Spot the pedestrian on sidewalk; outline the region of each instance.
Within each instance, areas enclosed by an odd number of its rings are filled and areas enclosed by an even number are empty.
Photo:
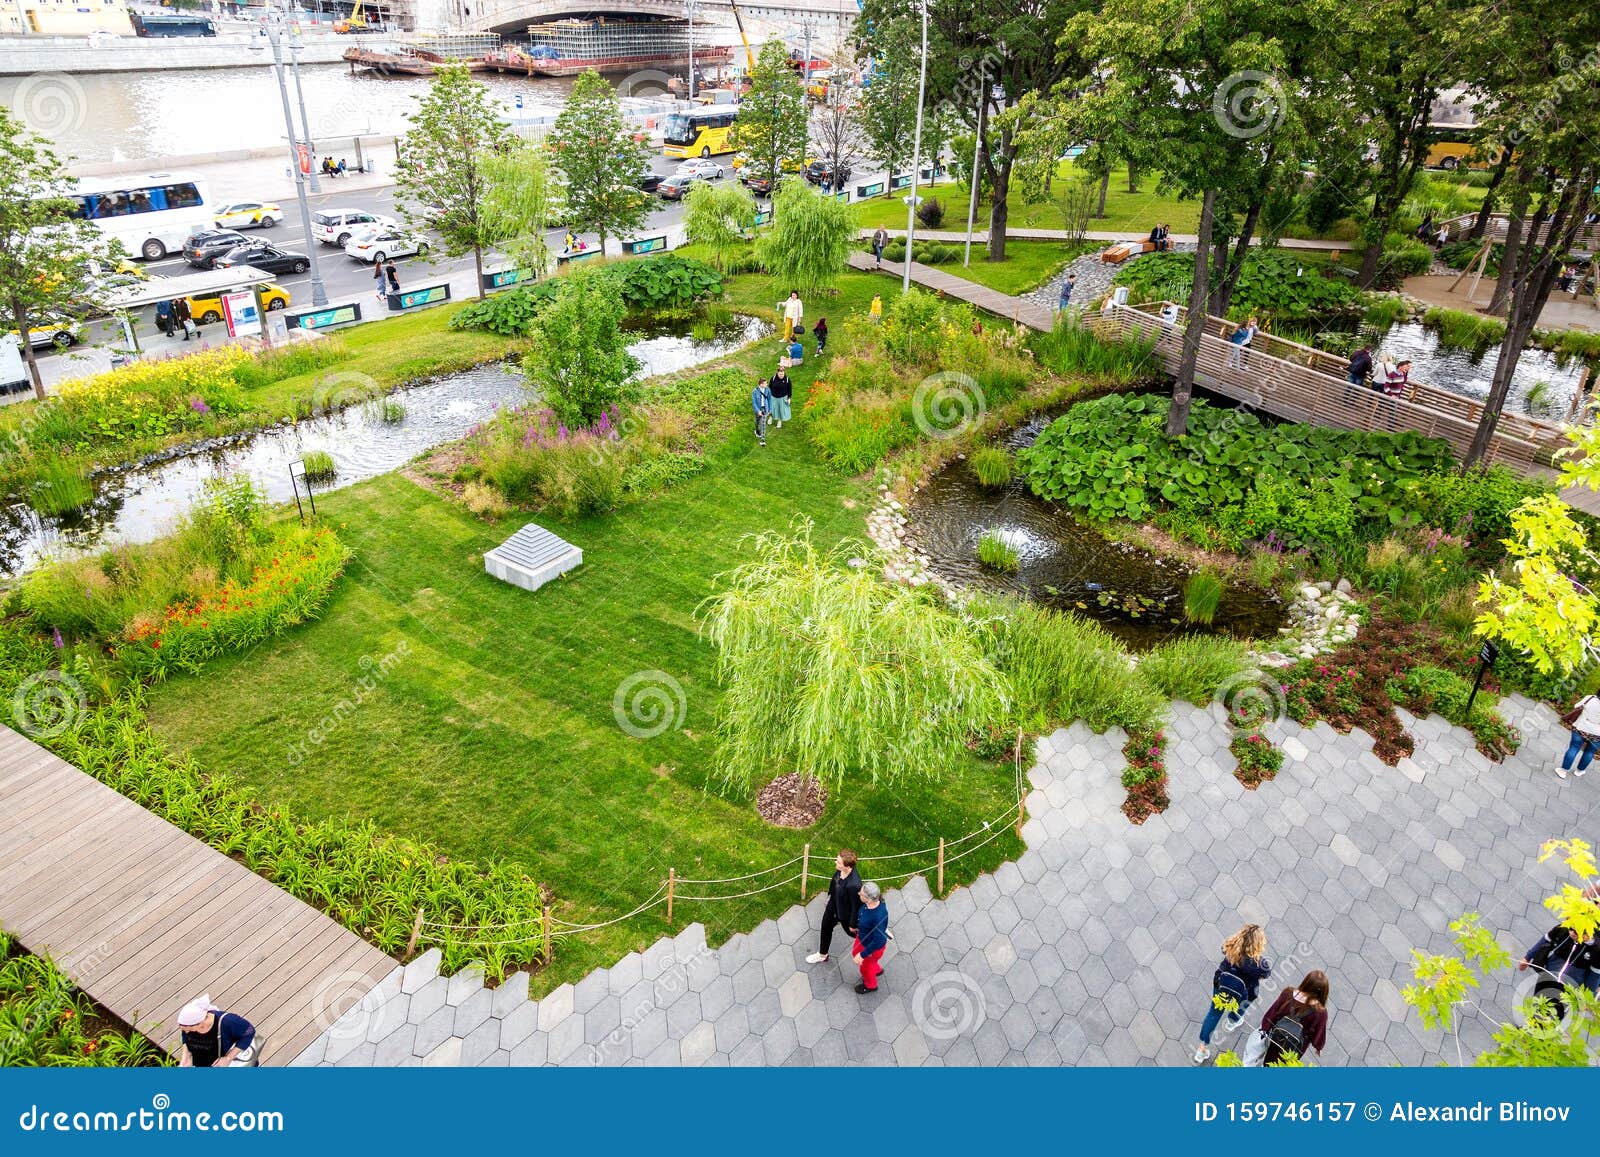
[[[793,385],[784,362],[780,361],[777,372],[767,383],[771,397],[771,409],[774,428],[780,428],[791,416],[791,404]]]
[[[174,327],[183,331],[183,339],[186,343],[193,336],[198,336],[186,298],[173,298],[170,305]]]
[[[883,253],[889,241],[889,236],[883,227],[879,226],[873,235],[871,245],[877,267],[881,269]]]
[[[1076,273],[1068,272],[1060,287],[1056,311],[1057,317],[1066,312],[1069,308],[1076,281]]]
[[[848,848],[842,848],[836,857],[828,888],[828,896],[822,916],[819,949],[806,958],[807,964],[818,964],[828,961],[833,933],[836,927],[841,927],[853,940],[857,933],[857,920],[862,882],[856,869],[857,858],[855,852]]]
[[[211,997],[207,993],[187,1003],[178,1013],[178,1022],[181,1032],[180,1067],[256,1067],[259,1063],[259,1050],[256,1045],[257,1032],[253,1025],[241,1016],[212,1007]]]
[[[1212,999],[1200,1027],[1199,1044],[1192,1059],[1198,1065],[1210,1057],[1209,1043],[1226,1010],[1228,1017],[1226,1031],[1231,1031],[1242,1022],[1248,1005],[1256,999],[1260,981],[1270,975],[1272,965],[1266,958],[1266,937],[1260,925],[1248,924],[1222,942],[1223,957],[1212,978]]]
[[[397,267],[391,258],[385,264],[384,270],[390,294],[399,294],[401,290]]]
[[[1350,358],[1347,369],[1347,379],[1348,383],[1344,396],[1345,403],[1354,400],[1354,391],[1363,385],[1372,371],[1373,364],[1371,342],[1362,345]]]
[[[759,444],[764,447],[766,443],[766,434],[767,424],[772,412],[773,400],[768,383],[765,379],[760,379],[752,392],[752,405],[754,413],[754,429]]]
[[[1231,346],[1228,356],[1228,368],[1243,369],[1245,350],[1251,345],[1258,330],[1257,318],[1252,317],[1243,325],[1237,326],[1227,339]]]
[[[1260,1030],[1254,1034],[1247,1046],[1242,1062],[1246,1067],[1280,1064],[1291,1054],[1305,1064],[1311,1047],[1320,1055],[1325,1045],[1328,1020],[1329,979],[1323,970],[1312,970],[1296,985],[1284,988],[1263,1018]]]
[[[856,986],[856,993],[861,994],[877,991],[879,978],[883,970],[880,961],[889,939],[888,926],[888,910],[878,884],[868,881],[862,885],[859,895],[861,904],[857,914],[857,932],[853,946],[852,959],[860,969],[862,980]]]
[[[869,318],[872,324],[877,325],[881,323],[883,311],[883,305],[881,295],[875,294],[869,306]]]
[[[373,273],[375,285],[375,294],[381,302],[386,297],[386,281],[383,263],[374,261],[373,268]]]
[[[173,324],[171,304],[170,299],[157,302],[155,311],[156,325],[163,335],[169,338],[173,335]]]
[[[824,353],[828,333],[826,318],[820,316],[813,328],[816,344],[816,352],[819,357]]]
[[[784,340],[786,344],[792,339],[803,320],[803,304],[797,291],[792,289],[789,296],[782,306],[782,310],[785,323]]]
[[[1585,775],[1596,753],[1600,751],[1600,697],[1590,694],[1578,700],[1570,711],[1561,717],[1561,722],[1571,730],[1569,743],[1560,765],[1556,770],[1557,778],[1566,779],[1570,769],[1577,778]]]
[[[1592,992],[1600,991],[1600,945],[1593,936],[1584,939],[1576,930],[1558,924],[1537,941],[1517,964],[1517,971],[1533,969],[1540,974],[1534,989],[1534,995],[1548,999],[1555,1005],[1558,1019],[1566,1015],[1565,987],[1585,988]]]

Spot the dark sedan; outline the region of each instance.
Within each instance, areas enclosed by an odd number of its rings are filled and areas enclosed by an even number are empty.
[[[647,171],[640,174],[633,183],[639,190],[645,193],[651,193],[656,192],[663,180],[662,175]]]
[[[841,187],[851,178],[852,172],[850,165],[840,165],[838,181],[835,181],[833,166],[830,161],[818,160],[808,164],[804,171],[805,179],[812,184],[824,187],[832,187],[836,184]]]
[[[216,259],[214,267],[223,268],[249,266],[273,273],[304,273],[309,267],[309,259],[303,254],[279,249],[273,246],[256,243],[249,243],[232,249],[226,255]]]
[[[185,240],[183,248],[183,255],[190,265],[202,269],[214,268],[217,259],[236,248],[251,243],[242,233],[232,230],[208,229],[196,233]]]
[[[770,177],[753,175],[746,169],[740,179],[751,192],[759,196],[766,196],[772,193],[774,183]]]

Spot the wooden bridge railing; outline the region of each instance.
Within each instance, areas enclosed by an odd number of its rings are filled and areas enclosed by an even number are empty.
[[[1408,430],[1447,441],[1459,454],[1464,454],[1473,440],[1483,408],[1477,401],[1418,383],[1397,399],[1347,381],[1345,359],[1262,333],[1234,364],[1235,347],[1220,336],[1224,322],[1212,317],[1202,337],[1195,370],[1199,385],[1288,420],[1339,428],[1382,431]],[[1567,442],[1558,427],[1506,415],[1492,440],[1485,464],[1502,463],[1522,475],[1551,476],[1550,452]],[[1168,373],[1177,371],[1185,318],[1181,309],[1177,324],[1162,323],[1158,315],[1162,302],[1135,307],[1117,306],[1095,315],[1091,323],[1100,334],[1113,337],[1131,333],[1154,343]]]

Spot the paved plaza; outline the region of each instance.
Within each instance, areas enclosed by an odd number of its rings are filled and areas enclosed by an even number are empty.
[[[436,950],[395,971],[294,1063],[305,1065],[957,1065],[1188,1065],[1223,937],[1248,920],[1264,924],[1275,969],[1262,998],[1318,966],[1332,978],[1327,1065],[1416,1065],[1469,1060],[1490,1041],[1487,1020],[1469,1021],[1457,1040],[1424,1030],[1399,995],[1411,979],[1411,949],[1447,950],[1449,920],[1474,910],[1519,954],[1553,922],[1541,906],[1565,869],[1536,862],[1539,845],[1551,836],[1589,836],[1600,776],[1560,781],[1550,771],[1568,735],[1548,708],[1513,696],[1500,706],[1525,737],[1518,756],[1496,765],[1474,750],[1469,734],[1436,718],[1401,717],[1417,741],[1416,754],[1391,768],[1372,755],[1370,738],[1279,721],[1270,728],[1287,755],[1279,777],[1252,793],[1235,780],[1222,711],[1174,704],[1167,749],[1172,807],[1139,827],[1121,814],[1122,732],[1097,736],[1078,723],[1038,742],[1022,856],[939,901],[921,877],[887,894],[894,936],[880,993],[860,997],[846,942],[827,964],[810,968],[824,897],[708,950],[699,924],[533,1002],[524,973],[492,992],[471,972],[440,979]],[[1508,977],[1496,977],[1478,995],[1487,1014],[1506,1018],[1518,994]],[[1213,1047],[1238,1047],[1237,1034]]]

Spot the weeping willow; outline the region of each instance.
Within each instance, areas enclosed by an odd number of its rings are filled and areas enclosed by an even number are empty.
[[[745,539],[754,558],[718,578],[718,589],[697,611],[704,633],[718,650],[718,676],[725,688],[719,731],[719,775],[732,787],[744,789],[790,770],[836,789],[853,775],[875,784],[909,778],[935,778],[961,756],[967,736],[1003,716],[1009,705],[1009,683],[985,657],[975,626],[941,606],[929,591],[881,581],[877,565],[849,566],[851,555],[871,556],[860,544],[845,543],[825,553],[813,546],[811,522],[802,520],[787,535],[770,532]]]

